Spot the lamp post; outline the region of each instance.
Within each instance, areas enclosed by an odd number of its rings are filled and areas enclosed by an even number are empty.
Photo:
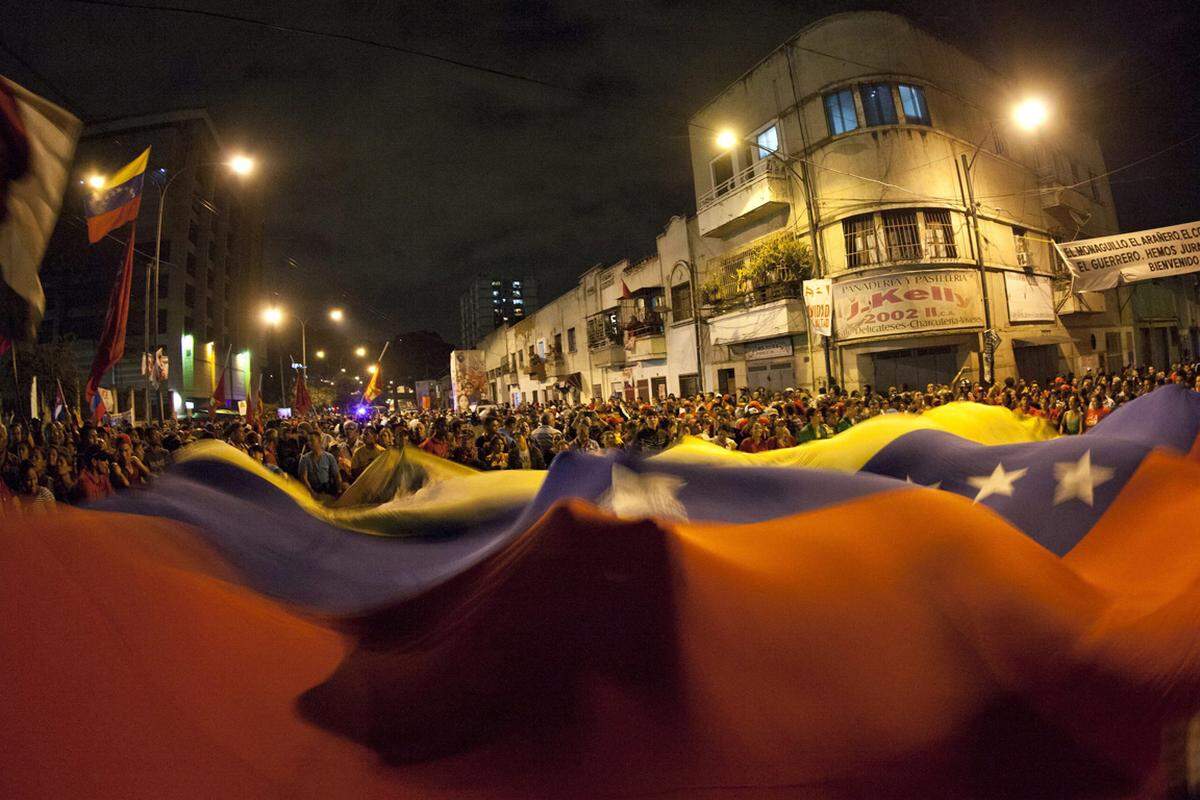
[[[996,335],[992,330],[992,318],[990,297],[983,248],[983,242],[973,181],[973,167],[983,145],[994,129],[990,126],[975,146],[969,158],[966,153],[960,154],[964,180],[964,208],[972,225],[976,266],[979,273],[984,314],[984,326],[978,338],[980,383],[991,383],[993,379]],[[1036,98],[1027,98],[1013,107],[1013,119],[1019,127],[1028,132],[1036,131],[1048,120],[1049,110],[1044,101]]]
[[[155,331],[157,336],[159,281],[161,257],[161,244],[166,194],[175,179],[189,171],[200,167],[224,164],[237,176],[245,176],[254,171],[254,160],[244,155],[236,155],[226,162],[205,162],[188,165],[172,174],[161,188],[157,212],[155,251],[153,265],[153,295]],[[151,297],[151,265],[147,265],[144,307],[144,353],[150,353]],[[150,391],[149,382],[150,374],[148,370],[145,394],[146,418],[150,418]]]
[[[299,323],[301,336],[301,370],[305,377],[307,376],[306,321],[297,315],[286,311],[279,306],[269,306],[262,311],[262,319],[268,326],[278,329],[285,317],[290,317]],[[344,312],[340,309],[330,309],[328,315],[332,321],[339,322],[344,319]],[[281,403],[286,399],[281,356]],[[315,355],[320,359],[325,358],[325,350],[318,350]]]

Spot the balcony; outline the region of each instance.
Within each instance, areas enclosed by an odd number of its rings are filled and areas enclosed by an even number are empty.
[[[634,318],[626,325],[624,347],[626,360],[632,362],[665,358],[667,348],[664,327],[661,315],[656,312],[650,312],[645,318]]]
[[[618,323],[618,308],[614,307],[592,315],[587,318],[587,336],[590,359],[593,366],[602,367],[622,366],[626,358],[623,333]]]
[[[527,362],[526,373],[528,377],[534,380],[545,380],[546,374],[546,366],[542,358],[535,354],[531,354]]]
[[[803,333],[807,331],[801,280],[791,274],[790,270],[771,270],[766,279],[760,282],[739,284],[734,276],[729,276],[704,298],[712,344],[732,344]]]
[[[785,166],[774,158],[761,160],[740,171],[699,198],[697,219],[700,235],[727,238],[790,205],[790,195]]]
[[[561,378],[566,376],[570,373],[567,361],[565,357],[560,351],[553,347],[548,347],[543,362],[545,375],[552,378]]]
[[[1075,231],[1089,220],[1093,213],[1093,200],[1078,189],[1063,186],[1055,176],[1039,177],[1039,196],[1043,210],[1063,229]]]

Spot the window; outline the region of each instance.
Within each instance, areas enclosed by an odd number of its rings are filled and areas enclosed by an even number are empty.
[[[671,292],[671,305],[674,322],[682,321],[691,319],[693,316],[692,299],[690,282],[685,282],[672,287]]]
[[[858,122],[853,95],[850,89],[846,89],[825,95],[824,99],[830,135],[836,135],[851,131],[858,127]]]
[[[524,351],[518,351],[517,353],[519,366],[524,367]]]
[[[901,84],[898,87],[902,106],[906,122],[916,124],[931,125],[930,118],[923,90],[920,86]]]
[[[680,397],[692,397],[699,394],[698,374],[679,375],[680,389]]]
[[[196,259],[194,253],[188,253],[186,263],[186,270],[188,275],[195,276],[196,272]]]
[[[755,139],[757,146],[755,153],[757,159],[761,160],[780,152],[779,134],[777,125],[774,124],[761,131],[756,135]]]
[[[195,287],[188,283],[185,287],[185,304],[189,309],[195,307]]]
[[[562,334],[557,332],[554,336],[554,342],[553,346],[556,353],[561,355],[562,351]]]
[[[1090,192],[1093,202],[1100,203],[1100,198],[1098,182],[1094,171],[1089,169],[1088,174],[1088,180]]]
[[[576,337],[576,329],[573,327],[568,329],[567,334],[568,351],[574,354],[577,350]]]
[[[957,258],[957,251],[953,232],[950,211],[942,209],[924,211],[927,240],[930,258]]]
[[[162,335],[166,333],[167,329],[168,312],[167,309],[160,309],[158,312],[157,327],[157,334]]]
[[[730,183],[734,175],[733,154],[728,152],[720,155],[710,163],[710,167],[715,195],[722,195],[732,187]]]
[[[994,150],[997,155],[1004,155],[1006,151],[1006,144],[1002,133],[1000,127],[993,124],[991,128]]]
[[[869,214],[853,217],[843,220],[843,230],[847,260],[847,268],[851,269],[868,266],[878,261],[877,237],[873,215]]]
[[[158,281],[158,294],[159,298],[167,298],[169,295],[170,276],[169,272],[160,269]]]
[[[915,211],[892,211],[883,213],[883,223],[888,259],[894,261],[904,261],[919,260],[921,256],[921,249],[918,228]]]
[[[859,87],[860,98],[862,102],[865,126],[874,126],[896,124],[898,121],[890,84],[864,84]]]
[[[171,249],[171,240],[164,240],[161,242],[160,255],[160,260],[164,262],[169,262]]]

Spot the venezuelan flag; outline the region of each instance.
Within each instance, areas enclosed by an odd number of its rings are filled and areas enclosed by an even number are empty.
[[[85,215],[87,219],[89,241],[94,244],[110,232],[125,223],[136,219],[139,211],[145,173],[151,148],[147,148],[142,154],[121,169],[85,200]]]
[[[349,507],[324,508],[221,444],[205,443],[148,490],[107,499],[88,510],[0,520],[0,788],[3,797],[704,797],[1112,797],[1148,795],[1163,787],[1162,730],[1200,710],[1200,463],[1190,453],[1200,428],[1200,394],[1167,386],[1117,411],[1087,435],[1047,439],[913,427],[835,469],[571,453],[558,457],[544,479],[443,467],[438,459],[396,451]]]

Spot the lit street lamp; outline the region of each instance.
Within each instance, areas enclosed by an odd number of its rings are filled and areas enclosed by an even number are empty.
[[[315,353],[315,358],[324,360],[325,356],[325,350],[317,350]]]
[[[154,317],[157,327],[162,234],[166,193],[175,180],[190,169],[222,163],[240,177],[245,177],[253,171],[255,163],[253,159],[243,154],[236,154],[227,162],[207,162],[188,165],[174,173],[163,185],[160,191],[157,218],[155,252],[153,264],[153,291]],[[150,350],[151,298],[151,265],[147,265],[144,308],[145,314],[144,341],[144,349],[147,354]],[[145,389],[146,414],[149,419],[149,379]],[[88,182],[94,189],[104,185],[102,179],[98,187],[95,181],[98,176],[92,176]],[[160,174],[165,174],[165,170],[160,170]]]
[[[360,346],[355,349],[355,355],[361,358],[366,356],[367,352],[365,346]]]
[[[377,368],[375,364],[370,364],[372,365],[368,365],[367,370],[368,373],[373,375],[377,372]]]
[[[340,308],[331,308],[328,313],[329,319],[335,322],[342,322],[344,319],[344,311]]]

